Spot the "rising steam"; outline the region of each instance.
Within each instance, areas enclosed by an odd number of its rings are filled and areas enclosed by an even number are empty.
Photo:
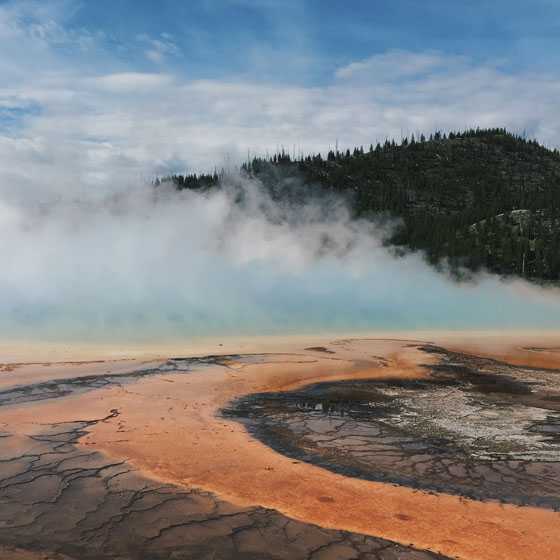
[[[60,195],[42,202],[5,196],[0,201],[0,250],[3,272],[0,276],[0,333],[5,337],[102,339],[159,339],[197,335],[340,331],[345,330],[480,327],[557,327],[560,298],[520,282],[506,283],[484,275],[474,284],[458,284],[427,266],[419,254],[396,260],[382,247],[388,227],[352,220],[343,202],[331,198],[283,204],[273,201],[257,181],[230,175],[220,188],[208,193],[175,190],[168,184],[129,189],[107,196],[82,195],[73,199]]]

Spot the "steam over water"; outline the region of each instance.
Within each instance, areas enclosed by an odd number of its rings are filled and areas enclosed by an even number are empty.
[[[5,337],[123,340],[221,334],[247,334],[342,330],[483,327],[555,327],[559,326],[560,295],[554,290],[542,290],[520,282],[508,283],[483,275],[473,284],[456,284],[424,263],[421,254],[395,259],[380,245],[387,229],[351,219],[343,204],[331,199],[290,206],[275,204],[257,183],[239,178],[226,179],[222,189],[206,194],[147,185],[108,196],[81,195],[77,199],[61,196],[47,198],[7,196],[0,197],[0,334]]]

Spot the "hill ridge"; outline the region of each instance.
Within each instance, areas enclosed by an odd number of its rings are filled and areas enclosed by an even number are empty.
[[[320,192],[336,193],[345,197],[355,217],[366,218],[382,214],[398,218],[401,223],[386,243],[400,252],[422,250],[433,265],[447,265],[458,276],[484,269],[506,277],[523,277],[538,283],[558,283],[560,279],[560,151],[542,146],[536,141],[509,132],[503,128],[477,129],[460,132],[434,133],[428,136],[404,138],[398,143],[389,140],[366,149],[359,147],[341,152],[329,151],[325,158],[320,154],[301,156],[295,159],[284,150],[267,158],[255,157],[241,166],[242,172],[261,181],[275,199],[312,196]],[[219,187],[223,172],[209,175],[175,175],[162,179],[174,183],[178,189],[210,189]],[[521,210],[525,211],[522,227],[515,214]],[[304,186],[294,192],[293,186],[296,182]]]

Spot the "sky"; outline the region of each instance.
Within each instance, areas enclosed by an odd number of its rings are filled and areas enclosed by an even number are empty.
[[[227,162],[240,162],[250,153],[264,153],[280,146],[303,151],[326,151],[332,145],[351,147],[417,132],[478,126],[504,126],[557,147],[560,127],[557,103],[560,84],[560,51],[556,48],[560,25],[560,4],[552,0],[525,2],[487,1],[397,0],[390,2],[355,0],[350,7],[333,0],[200,0],[191,2],[134,0],[0,0],[0,158],[11,164],[0,170],[0,179],[33,181],[31,167],[46,179],[56,180],[59,163],[74,160],[72,173],[65,173],[66,181],[101,189],[117,181],[136,180],[172,171],[208,171]]]
[[[428,267],[419,253],[397,261],[380,244],[385,233],[349,221],[343,210],[333,216],[319,201],[278,222],[278,209],[249,183],[210,197],[174,194],[156,202],[151,183],[156,176],[236,166],[250,154],[267,154],[282,147],[304,153],[325,152],[336,144],[343,149],[423,132],[493,126],[506,127],[556,148],[560,143],[560,51],[557,47],[560,23],[560,3],[550,0],[525,2],[413,0],[335,2],[331,0],[159,0],[0,0],[0,335],[75,336],[153,333],[270,332],[310,329],[457,327],[558,327],[560,301],[556,290],[540,290],[521,282],[506,283],[483,274],[473,285],[459,285]],[[320,248],[327,234],[350,249],[322,256]],[[238,209],[231,194],[240,187],[254,203]]]

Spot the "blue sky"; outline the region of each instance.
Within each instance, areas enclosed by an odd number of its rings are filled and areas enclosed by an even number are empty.
[[[479,59],[503,59],[505,64],[524,67],[545,66],[559,62],[558,39],[560,31],[560,4],[549,0],[534,0],[530,2],[484,1],[451,2],[442,0],[415,1],[399,0],[393,2],[356,0],[349,5],[333,0],[203,0],[187,2],[163,0],[156,3],[148,0],[98,0],[94,2],[65,2],[66,25],[76,30],[100,31],[106,34],[108,44],[131,45],[139,34],[157,38],[164,34],[170,35],[178,49],[176,67],[194,76],[220,78],[233,75],[247,75],[308,83],[321,83],[328,80],[333,65],[344,65],[354,60],[393,49],[417,51],[439,50],[452,54],[463,54]],[[141,64],[140,53],[128,48],[124,59]],[[259,56],[267,55],[276,63],[269,65],[255,63]]]
[[[399,0],[393,2],[356,0],[349,5],[333,0],[203,0],[193,1],[163,0],[156,3],[146,0],[46,1],[68,32],[98,34],[97,57],[115,68],[131,65],[147,72],[163,65],[188,78],[232,79],[240,78],[307,85],[324,85],[330,81],[335,67],[395,49],[417,52],[436,50],[452,55],[466,55],[477,63],[491,59],[510,70],[547,69],[559,62],[560,3],[548,0],[535,0],[531,2],[481,1],[452,2],[440,0],[422,2]],[[158,42],[162,57],[157,62],[144,56],[151,42]],[[26,5],[28,1],[4,2],[0,5]],[[111,63],[103,54],[104,48],[111,54]]]
[[[177,50],[166,60],[175,70],[191,77],[222,78],[237,76],[311,84],[327,83],[334,67],[345,65],[355,60],[396,49],[414,51],[436,50],[455,55],[465,55],[479,61],[495,58],[508,68],[544,68],[559,62],[557,39],[560,33],[560,4],[552,0],[533,0],[529,2],[496,0],[492,2],[477,0],[454,2],[442,0],[415,1],[411,0],[381,1],[354,0],[350,5],[333,0],[203,0],[184,2],[176,0],[98,0],[94,2],[65,2],[63,10],[67,28],[77,30],[102,31],[107,37],[107,48],[120,47],[122,60],[148,70],[150,66],[142,56],[141,43],[134,48],[135,39],[142,35],[157,40],[167,36]]]

